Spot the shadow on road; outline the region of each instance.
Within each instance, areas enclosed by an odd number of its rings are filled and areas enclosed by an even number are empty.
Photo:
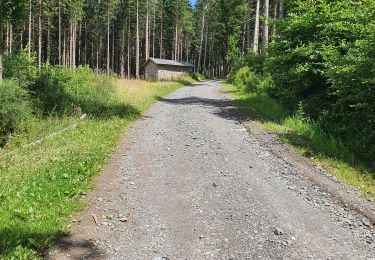
[[[256,118],[256,113],[251,114],[247,113],[241,113],[238,108],[231,99],[213,99],[203,98],[192,96],[193,97],[175,99],[171,98],[159,98],[160,101],[171,104],[179,105],[194,106],[198,105],[202,106],[215,108],[212,113],[223,118],[231,120],[235,120],[241,122],[241,123]]]
[[[68,235],[61,235],[57,240],[53,249],[59,251],[59,255],[64,254],[69,255],[69,259],[79,260],[80,259],[102,259],[105,253],[97,247],[92,240],[82,240],[78,241],[74,240]],[[47,256],[46,259],[55,259],[52,254],[51,256]]]

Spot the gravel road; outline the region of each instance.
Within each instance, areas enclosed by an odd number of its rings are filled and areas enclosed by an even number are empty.
[[[256,134],[251,132],[242,118],[236,116],[237,112],[225,93],[221,90],[219,81],[204,81],[180,89],[152,107],[146,115],[129,129],[115,156],[98,179],[98,188],[84,198],[88,201],[88,208],[76,217],[70,234],[60,239],[45,258],[52,259],[127,259],[154,260],[171,259],[375,259],[375,233],[373,220],[374,208],[371,204],[359,198],[355,192],[344,189],[348,201],[338,198],[306,176],[306,170],[300,169],[281,155],[287,148],[280,144],[265,144]],[[344,188],[331,177],[318,170],[314,172],[339,191]],[[363,216],[346,204],[353,201],[356,206],[362,208],[369,218]]]

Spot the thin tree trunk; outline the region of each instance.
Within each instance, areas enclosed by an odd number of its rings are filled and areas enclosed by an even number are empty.
[[[139,40],[140,36],[139,35],[139,0],[137,0],[136,3],[137,4],[136,9],[136,78],[139,79],[140,75],[140,44]]]
[[[112,71],[116,71],[115,68],[115,64],[114,66],[115,62],[115,27],[113,24],[112,31],[112,43],[111,58],[111,65]]]
[[[6,31],[5,36],[6,34],[5,47],[6,53],[9,54],[9,22],[7,22],[6,25]]]
[[[146,21],[145,38],[145,42],[146,40],[145,47],[145,59],[148,60],[150,52],[149,35],[149,0],[147,0],[146,3]]]
[[[109,12],[108,10],[107,17],[107,60],[106,69],[108,76],[110,72],[110,17]]]
[[[179,40],[178,36],[179,26],[179,7],[177,3],[176,7],[176,11],[175,24],[175,38],[174,43],[175,41],[174,51],[174,55],[173,59],[176,60],[178,60],[178,53],[179,45],[178,47]]]
[[[78,65],[80,66],[82,63],[82,56],[81,58],[82,54],[82,22],[79,22],[79,28],[78,45]]]
[[[276,19],[278,18],[278,14],[279,0],[274,0],[274,11],[273,18]],[[276,26],[274,23],[272,30],[272,38],[275,38],[277,32],[276,31]]]
[[[256,11],[255,24],[254,33],[253,50],[254,53],[257,54],[259,53],[259,35],[260,17],[260,0],[257,0],[256,7]]]
[[[162,1],[161,11],[160,18],[161,16],[160,21],[160,47],[159,45],[160,49],[160,52],[159,57],[162,58],[163,58],[163,50],[164,52],[163,47],[163,0]]]
[[[201,30],[201,34],[199,50],[198,62],[198,66],[197,70],[199,74],[201,71],[201,64],[202,52],[204,37],[205,20],[205,11],[203,8],[202,25]]]
[[[39,9],[38,26],[38,66],[39,70],[41,69],[42,61],[42,1],[40,1],[39,4]]]
[[[48,26],[47,35],[47,54],[46,61],[49,65],[50,61],[50,31],[51,33],[50,26],[50,19],[48,16],[47,23],[47,28]]]
[[[262,53],[265,55],[267,55],[267,50],[269,43],[269,0],[264,0],[263,15],[264,18],[262,36]]]
[[[249,0],[248,3],[248,13],[247,30],[247,49],[250,50],[251,46],[251,25],[252,9],[252,0]]]
[[[72,38],[73,36],[72,45],[72,67],[75,68],[76,68],[76,55],[77,39],[77,20],[76,16],[74,16],[73,27],[73,33]]]
[[[131,34],[130,19],[130,11],[129,9],[128,22],[128,29],[127,50],[127,77],[130,78],[131,78],[131,74],[130,61],[130,38]]]
[[[207,58],[207,53],[208,37],[208,25],[206,26],[205,35],[205,46],[204,50],[203,63],[203,74],[206,75],[207,75],[207,66],[206,62]]]
[[[153,0],[153,5],[154,3],[153,8],[153,30],[152,35],[153,33],[152,40],[152,50],[153,48],[152,56],[154,59],[155,55],[155,35],[156,19],[156,2],[157,1]]]
[[[28,39],[28,52],[30,58],[31,56],[31,43],[32,39],[31,41],[32,33],[32,4],[31,0],[29,2],[29,22]]]
[[[63,44],[62,48],[63,46],[62,53],[62,65],[66,67],[67,66],[66,61],[66,39],[65,30],[63,33]]]
[[[20,47],[19,51],[21,52],[23,49],[23,35],[24,27],[24,23],[22,23],[22,26],[20,30],[20,43],[19,47]]]
[[[2,59],[3,55],[3,25],[0,19],[0,84],[3,79],[3,57]],[[1,9],[0,11],[1,13]]]
[[[61,1],[59,0],[58,5],[58,61],[60,66],[62,62],[62,61],[61,58],[62,60],[61,53],[62,49],[61,38]]]
[[[245,18],[243,30],[242,41],[241,58],[244,56],[245,52],[246,37],[247,25],[247,21],[248,17],[246,15]]]
[[[284,18],[285,14],[284,0],[280,0],[279,7],[279,18],[282,19]]]
[[[13,54],[12,53],[13,43],[13,27],[12,23],[9,23],[9,55]]]
[[[125,67],[124,69],[125,63],[125,33],[125,29],[122,29],[121,36],[121,43],[120,60],[120,72],[121,78],[125,78]]]

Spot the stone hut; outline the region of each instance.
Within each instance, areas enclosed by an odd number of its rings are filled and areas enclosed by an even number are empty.
[[[145,79],[150,80],[156,80],[169,79],[178,78],[182,76],[187,75],[194,72],[194,67],[191,63],[170,60],[153,58],[149,58],[144,67],[145,73]]]

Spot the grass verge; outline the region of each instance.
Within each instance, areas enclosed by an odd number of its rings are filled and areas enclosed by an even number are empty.
[[[258,121],[268,130],[277,134],[282,142],[289,144],[297,153],[312,159],[314,163],[325,169],[331,174],[337,177],[339,181],[352,187],[361,193],[368,200],[375,202],[375,170],[358,159],[354,155],[345,145],[341,140],[327,134],[321,129],[319,125],[305,118],[300,114],[291,115],[280,105],[274,100],[266,95],[260,95],[253,93],[247,93],[242,91],[230,84],[224,84],[224,89],[230,93],[239,109],[247,116]]]
[[[92,177],[99,173],[115,149],[125,128],[140,115],[161,96],[165,96],[182,86],[191,82],[190,78],[176,82],[152,82],[129,80],[118,80],[116,85],[118,93],[124,105],[130,108],[128,114],[106,118],[88,118],[83,120],[73,117],[34,119],[27,134],[15,135],[12,140],[4,149],[0,149],[0,259],[39,259],[54,238],[68,229],[71,215],[84,206],[79,197],[92,188]]]

